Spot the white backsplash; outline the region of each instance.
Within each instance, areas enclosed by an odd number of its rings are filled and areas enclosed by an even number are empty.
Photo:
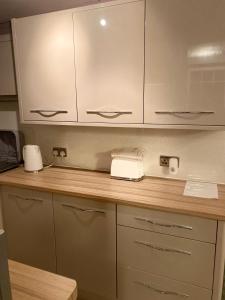
[[[180,157],[180,166],[178,174],[172,178],[178,178],[185,179],[191,176],[218,182],[225,183],[225,132],[221,131],[210,131],[176,130],[142,129],[115,128],[78,127],[62,126],[37,126],[23,126],[26,143],[31,143],[40,145],[45,162],[51,162],[51,151],[53,146],[59,146],[66,147],[68,151],[68,157],[62,160],[58,159],[56,164],[61,165],[96,170],[109,170],[111,158],[110,153],[112,149],[131,146],[144,148],[145,154],[145,174],[148,175],[164,177],[171,177],[166,169],[159,166],[159,155],[172,155]]]

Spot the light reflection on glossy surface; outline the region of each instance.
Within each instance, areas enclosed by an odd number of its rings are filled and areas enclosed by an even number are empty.
[[[182,124],[200,124],[225,125],[225,25],[224,21],[225,15],[225,0],[187,0],[182,1],[178,0],[172,0],[168,1],[160,0],[147,0],[146,5],[147,10],[146,23],[146,47],[145,102],[145,120],[147,123],[174,124],[181,124],[180,116],[162,115],[155,114],[155,111],[213,111],[213,114],[195,114],[195,122],[190,123],[186,120],[182,120]]]
[[[104,27],[108,24],[107,23],[106,19],[102,18],[100,21],[100,25]]]

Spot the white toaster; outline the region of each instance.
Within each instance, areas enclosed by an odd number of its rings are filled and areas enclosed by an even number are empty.
[[[140,149],[136,148],[126,148],[124,149],[116,150],[111,153],[112,158],[111,169],[111,176],[112,178],[128,180],[135,181],[139,181],[143,178],[144,174],[143,153]]]

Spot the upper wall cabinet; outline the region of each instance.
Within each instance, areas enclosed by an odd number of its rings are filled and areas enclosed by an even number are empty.
[[[181,124],[204,125],[225,125],[225,10],[225,0],[219,0],[146,0],[146,60],[144,118],[144,123],[155,124]]]
[[[17,81],[20,107],[21,121],[31,121],[58,122],[62,121],[69,122],[77,120],[75,80],[74,52],[72,11],[64,11],[62,12],[52,13],[12,20],[13,37],[17,77]]]
[[[143,88],[144,66],[144,1],[137,1],[125,3],[121,1],[107,4],[100,6],[89,7],[79,9],[73,14],[74,22],[74,29],[76,72],[76,77],[78,112],[78,122],[107,123],[143,123]]]
[[[0,95],[16,95],[15,72],[14,71],[13,53],[11,37],[9,34],[3,34],[5,35],[0,35]]]

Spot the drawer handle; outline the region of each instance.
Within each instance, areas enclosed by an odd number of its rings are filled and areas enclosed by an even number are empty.
[[[149,223],[153,225],[169,228],[176,228],[188,230],[193,230],[193,227],[184,225],[175,224],[171,224],[161,223],[148,219],[140,217],[135,217],[135,219],[139,221],[143,221]]]
[[[134,242],[137,244],[146,246],[155,250],[163,251],[167,252],[171,252],[180,254],[189,255],[189,256],[193,254],[192,253],[188,251],[172,248],[166,248],[152,244],[147,242],[135,240]]]
[[[132,111],[99,111],[91,110],[87,110],[86,113],[89,114],[94,114],[104,118],[113,119],[118,117],[122,115],[131,114],[132,114]]]
[[[14,194],[11,194],[9,195],[18,199],[23,200],[32,201],[43,202],[43,199],[35,198],[31,198],[19,196]]]
[[[134,281],[134,283],[140,285],[149,289],[153,291],[162,295],[175,296],[184,298],[188,298],[191,297],[187,294],[180,293],[171,291],[163,290],[159,290],[161,289],[156,288],[151,285],[150,284],[139,281]]]
[[[50,110],[32,110],[29,112],[34,113],[35,113],[47,118],[53,117],[59,114],[65,114],[69,112],[65,110],[52,111]]]
[[[193,114],[197,115],[206,114],[213,114],[216,112],[212,111],[155,111],[156,114]]]
[[[94,213],[105,214],[105,211],[98,210],[92,209],[84,209],[79,207],[66,204],[61,204],[65,207],[70,208],[81,212]]]

